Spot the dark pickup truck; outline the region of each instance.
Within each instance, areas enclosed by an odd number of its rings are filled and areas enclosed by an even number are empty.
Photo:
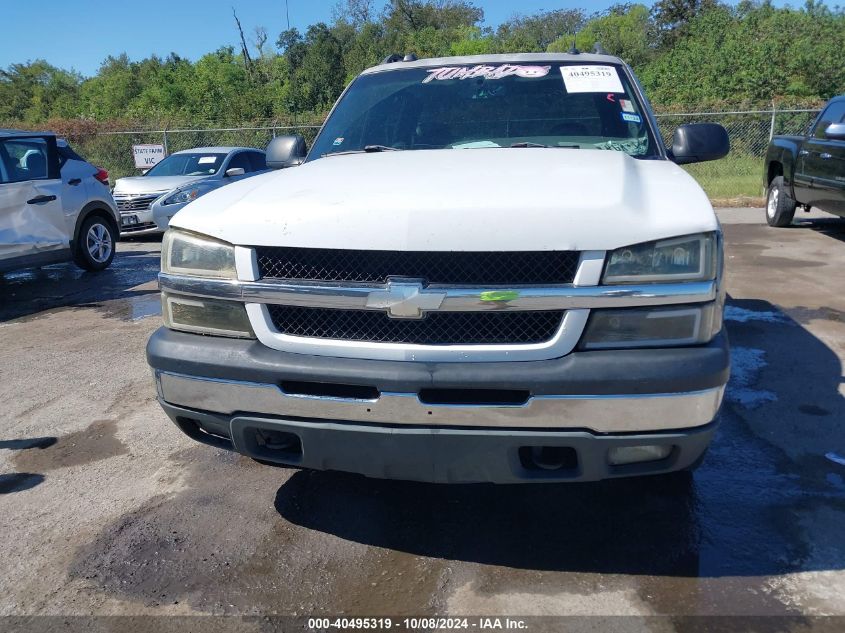
[[[845,218],[845,94],[831,99],[810,127],[806,136],[774,136],[768,148],[765,163],[764,182],[767,192],[766,219],[770,226],[785,227],[791,224],[797,206],[802,206],[806,211],[812,207]]]

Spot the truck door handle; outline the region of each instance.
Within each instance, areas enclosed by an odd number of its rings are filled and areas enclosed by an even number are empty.
[[[820,153],[820,158],[824,160],[827,160],[833,157],[832,156],[830,153],[826,153]]]
[[[80,184],[81,184],[82,180],[79,178],[74,178],[68,181],[68,185],[72,186],[76,186]]]
[[[56,195],[40,195],[36,197],[27,201],[27,204],[37,204],[54,201],[57,199]]]
[[[803,149],[799,151],[799,156],[805,156],[809,154],[809,151],[804,149]]]

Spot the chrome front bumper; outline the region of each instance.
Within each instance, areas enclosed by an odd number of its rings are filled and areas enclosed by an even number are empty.
[[[724,389],[720,387],[695,392],[628,395],[533,395],[523,404],[509,405],[425,404],[416,393],[380,393],[375,399],[363,400],[289,394],[273,384],[204,378],[157,371],[155,377],[159,397],[166,403],[227,416],[245,413],[270,416],[411,426],[418,425],[453,427],[584,429],[599,433],[624,433],[672,430],[702,426],[711,422],[719,411]]]
[[[432,363],[331,358],[275,351],[256,341],[203,336],[161,329],[148,342],[147,357],[154,373],[158,398],[166,413],[182,431],[198,441],[235,450],[258,459],[309,468],[340,470],[372,476],[423,481],[486,481],[504,483],[543,480],[591,480],[639,474],[652,474],[687,468],[702,455],[713,434],[728,374],[729,359],[726,336],[720,335],[709,344],[690,348],[580,352],[549,361],[484,363]],[[547,471],[526,466],[521,456],[533,447],[556,447],[577,453],[577,467]],[[669,459],[621,467],[611,465],[608,451],[615,446],[672,446]],[[280,450],[259,439],[267,436],[296,438],[297,451]],[[504,393],[523,393],[524,399],[498,398]],[[357,390],[338,397],[338,387],[353,388]],[[448,401],[449,393],[467,396]]]

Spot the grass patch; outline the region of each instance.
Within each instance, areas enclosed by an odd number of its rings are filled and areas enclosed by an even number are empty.
[[[684,167],[700,184],[711,200],[752,198],[759,199],[762,195],[762,180],[763,158],[748,156],[729,156],[720,160],[690,165]]]

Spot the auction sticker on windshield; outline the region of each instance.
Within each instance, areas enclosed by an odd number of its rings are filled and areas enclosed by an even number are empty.
[[[625,92],[615,67],[604,65],[584,65],[578,66],[566,65],[560,67],[567,93],[621,93]]]

